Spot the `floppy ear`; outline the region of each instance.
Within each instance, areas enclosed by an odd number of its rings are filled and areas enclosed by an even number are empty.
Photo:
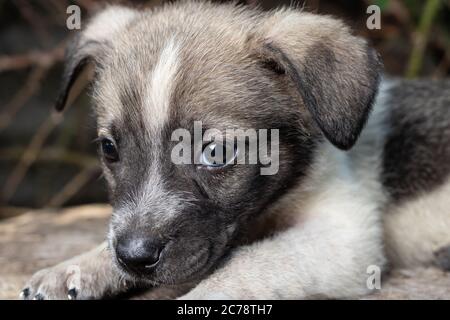
[[[325,16],[288,10],[273,12],[266,19],[261,27],[256,46],[260,56],[267,61],[274,62],[277,68],[281,68],[293,83],[307,109],[327,139],[337,147],[346,150],[354,145],[368,117],[373,101],[378,89],[381,68],[381,64],[375,51],[369,47],[363,39],[353,36],[345,25],[338,20]]]
[[[121,6],[109,6],[92,18],[87,26],[81,32],[76,35],[66,49],[64,70],[61,87],[55,106],[59,112],[74,102],[74,101],[87,85],[93,80],[96,66],[101,62],[101,57],[111,48],[111,44],[118,32],[125,29],[127,24],[137,16],[137,12],[129,8]]]

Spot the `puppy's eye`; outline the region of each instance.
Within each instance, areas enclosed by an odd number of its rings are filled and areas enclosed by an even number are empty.
[[[237,149],[234,145],[230,144],[224,144],[213,142],[204,147],[203,151],[200,158],[200,161],[202,165],[212,168],[219,168],[227,166],[229,164],[233,163],[237,156]]]
[[[119,156],[116,148],[113,142],[107,138],[103,138],[101,141],[101,146],[103,155],[105,159],[109,162],[115,162],[119,160]]]

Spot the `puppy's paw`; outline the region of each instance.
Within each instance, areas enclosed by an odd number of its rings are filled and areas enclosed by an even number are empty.
[[[92,273],[88,269],[76,264],[63,263],[54,267],[41,270],[33,275],[20,294],[20,298],[27,300],[37,300],[54,299],[58,300],[91,299],[100,298],[104,293],[105,284],[99,284],[99,277]]]
[[[86,253],[59,264],[53,267],[44,269],[34,274],[25,286],[20,295],[22,299],[33,300],[56,299],[97,299],[117,294],[128,289],[131,284],[124,281],[113,264],[105,242],[102,245]]]

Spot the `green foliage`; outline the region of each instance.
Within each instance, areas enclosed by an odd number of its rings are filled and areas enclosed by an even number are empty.
[[[389,0],[375,0],[374,3],[376,5],[379,7],[380,7],[381,11],[385,10],[389,4]]]

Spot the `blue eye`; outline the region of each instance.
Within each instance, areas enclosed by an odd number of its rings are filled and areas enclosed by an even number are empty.
[[[114,144],[111,140],[105,138],[101,140],[101,146],[103,155],[105,159],[109,162],[115,162],[119,160],[119,156],[116,148]]]
[[[236,158],[237,154],[237,150],[234,145],[220,144],[222,143],[213,142],[204,147],[204,148],[200,158],[200,162],[205,166],[213,168],[219,168],[227,166],[229,164],[233,163]]]

